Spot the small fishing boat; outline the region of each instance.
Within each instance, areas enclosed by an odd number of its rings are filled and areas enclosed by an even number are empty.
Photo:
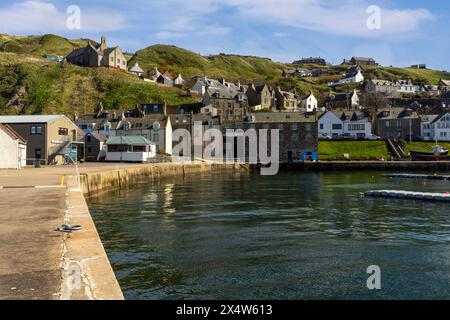
[[[437,145],[435,147],[434,145],[432,152],[427,152],[411,151],[410,155],[413,161],[441,161],[450,160],[449,152],[448,150],[444,150],[441,146]]]

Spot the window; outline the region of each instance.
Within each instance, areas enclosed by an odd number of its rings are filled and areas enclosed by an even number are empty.
[[[42,151],[39,147],[38,149],[35,149],[35,159],[41,159],[42,157]]]
[[[332,126],[332,130],[342,130],[342,124],[333,124]]]
[[[32,126],[31,129],[31,135],[42,135],[42,126]]]
[[[320,124],[320,130],[323,130],[324,129],[324,125],[322,124]]]
[[[60,136],[67,136],[69,131],[68,130],[67,128],[59,128],[59,132],[58,130]]]
[[[349,127],[349,131],[364,131],[365,129],[365,124],[349,124],[348,129]]]
[[[87,143],[88,142],[91,142],[92,140],[92,136],[88,135],[86,138]]]
[[[144,152],[146,151],[146,147],[144,146],[133,146],[133,152]]]
[[[120,64],[120,59],[117,59],[117,63]]]

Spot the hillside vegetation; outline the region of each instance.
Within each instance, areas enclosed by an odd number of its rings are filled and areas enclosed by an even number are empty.
[[[235,81],[239,80],[249,82],[253,81],[260,82],[280,78],[283,70],[286,66],[280,63],[274,62],[267,58],[252,57],[248,56],[226,55],[224,54],[206,57],[190,51],[173,46],[161,45],[156,45],[137,51],[130,61],[130,66],[137,62],[147,71],[154,67],[158,67],[162,71],[169,71],[174,74],[181,73],[185,79],[204,74],[214,78],[225,78],[231,81]]]
[[[35,57],[10,53],[0,53],[0,114],[62,114],[71,115],[92,112],[100,102],[107,108],[133,108],[137,103],[154,102],[165,102],[170,105],[195,103],[199,100],[183,96],[181,89],[171,88],[164,88],[152,83],[147,83],[134,76],[123,71],[101,68],[84,68],[68,64],[63,65],[58,63]]]
[[[182,104],[196,102],[199,98],[186,97],[179,89],[163,87],[145,82],[125,72],[103,68],[83,68],[71,65],[63,65],[43,59],[44,54],[67,56],[74,48],[84,47],[90,39],[78,39],[72,40],[54,35],[32,36],[15,36],[0,34],[0,113],[61,113],[72,114],[92,111],[100,101],[108,108],[131,108],[137,103],[165,101],[169,104]],[[347,66],[334,66],[296,65],[279,63],[266,58],[222,54],[209,56],[203,56],[197,53],[173,46],[163,45],[154,45],[138,51],[134,54],[126,54],[129,59],[129,67],[138,62],[145,72],[157,66],[162,72],[170,71],[174,77],[179,72],[188,82],[193,76],[206,75],[212,78],[224,78],[229,81],[240,81],[247,84],[252,83],[258,84],[265,83],[272,86],[280,86],[286,90],[295,89],[298,94],[305,94],[313,91],[319,98],[330,91],[327,83],[337,81],[346,70]],[[417,83],[437,84],[440,79],[450,79],[450,73],[436,70],[387,67],[365,67],[364,75],[368,79],[374,78],[387,80],[410,79]],[[281,76],[284,69],[299,67],[311,69],[328,69],[329,75],[316,78],[285,78]],[[340,90],[348,90],[358,87],[354,83],[337,88]]]

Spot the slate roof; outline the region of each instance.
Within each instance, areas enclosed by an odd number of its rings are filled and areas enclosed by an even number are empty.
[[[91,132],[90,132],[86,134],[86,136],[89,135],[94,137],[101,142],[103,142],[107,141],[107,137],[105,135],[97,133]]]
[[[437,115],[421,115],[420,117],[422,124],[430,124],[435,123],[435,120],[441,116],[439,115],[435,114]]]
[[[410,109],[400,108],[388,108],[379,111],[377,117],[380,119],[386,120],[405,119],[419,119],[418,113]],[[385,114],[386,111],[386,116]]]
[[[0,130],[2,130],[9,136],[14,140],[19,140],[22,144],[26,144],[27,141],[19,134],[12,128],[9,125],[0,123]]]
[[[144,73],[143,69],[140,67],[138,63],[136,63],[135,66],[129,69],[130,72],[139,73]]]
[[[297,112],[271,112],[267,113],[255,113],[251,115],[255,117],[255,121],[251,123],[312,123],[316,122],[316,117],[309,115],[305,113]]]

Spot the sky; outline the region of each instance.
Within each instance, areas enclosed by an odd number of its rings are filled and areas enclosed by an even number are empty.
[[[450,44],[448,31],[450,26],[450,2],[438,0],[275,0],[135,0],[131,1],[97,0],[63,0],[59,1],[43,0],[0,0],[0,33],[20,35],[37,35],[51,33],[70,38],[90,38],[98,41],[102,35],[107,36],[109,46],[120,45],[124,51],[132,52],[156,44],[173,44],[204,55],[223,53],[268,57],[278,62],[291,62],[303,57],[320,56],[335,65],[352,56],[367,56],[375,58],[381,65],[402,67],[425,62],[429,67],[440,70],[450,70]]]

